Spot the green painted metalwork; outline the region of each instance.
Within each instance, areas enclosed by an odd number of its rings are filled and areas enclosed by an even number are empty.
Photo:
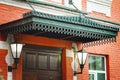
[[[83,25],[93,27],[104,29],[110,30],[114,30],[118,31],[118,28],[111,27],[106,25],[100,24],[96,22],[95,22],[83,17],[79,17],[73,16],[75,17],[67,16],[57,16],[44,13],[36,12],[32,11],[34,12],[25,13],[24,16],[25,17],[35,16],[38,17],[46,18],[50,20],[50,19],[55,20],[66,22],[70,23]]]
[[[120,26],[120,22],[116,22],[109,20],[107,20],[99,18],[88,16],[86,16],[86,18],[95,20],[105,22],[113,24],[118,25]]]
[[[74,41],[88,42],[92,41],[105,39],[114,37],[116,36],[119,29],[117,28],[112,27],[107,25],[100,24],[83,17],[71,16],[57,16],[43,13],[37,12],[31,12],[24,14],[24,15],[23,19],[22,19],[5,24],[1,25],[0,30],[3,30],[1,31],[14,34],[19,33],[30,34],[40,36],[50,37],[59,39],[63,39],[67,40]]]

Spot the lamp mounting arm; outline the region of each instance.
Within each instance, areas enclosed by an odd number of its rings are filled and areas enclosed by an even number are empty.
[[[74,76],[76,76],[78,74],[82,74],[83,72],[84,65],[82,63],[80,66],[81,72],[74,71]]]
[[[86,17],[85,14],[87,13],[84,13],[77,8],[74,4],[73,0],[69,0],[69,4],[72,5],[73,5],[73,6],[79,13],[83,13],[80,15],[84,15],[82,16]]]
[[[30,6],[33,11],[36,11],[32,5],[30,4],[29,0],[26,0],[27,4]]]
[[[69,4],[73,5],[75,9],[78,9],[76,10],[80,11],[74,4],[72,0],[69,0]]]
[[[15,64],[13,68],[11,69],[17,69],[18,64],[19,62],[19,58],[14,58],[14,62]]]

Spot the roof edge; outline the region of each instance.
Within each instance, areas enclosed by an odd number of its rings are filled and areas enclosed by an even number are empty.
[[[88,18],[100,21],[105,21],[103,22],[111,23],[116,25],[120,25],[120,22],[115,22],[111,20],[104,19],[91,16],[85,16]]]

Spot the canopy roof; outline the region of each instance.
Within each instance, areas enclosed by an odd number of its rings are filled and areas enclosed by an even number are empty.
[[[82,42],[84,43],[99,40],[115,37],[117,36],[117,31],[118,33],[119,29],[108,25],[102,24],[99,23],[91,20],[85,17],[77,16],[60,16],[48,14],[34,11],[32,11],[24,14],[22,19],[21,19],[14,21],[1,25],[0,30],[3,32],[11,33],[14,34],[19,33],[24,34],[28,34],[38,36],[42,36],[46,37],[59,39],[73,41],[78,42]]]

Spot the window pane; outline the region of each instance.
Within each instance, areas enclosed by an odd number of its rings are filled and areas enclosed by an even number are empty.
[[[98,75],[97,80],[105,80],[105,73],[99,73],[98,72],[97,77]]]
[[[94,74],[89,74],[89,80],[95,80],[94,77],[95,77]]]
[[[104,72],[105,68],[104,65],[105,67],[104,63],[105,65],[104,61],[104,57],[96,57],[96,70],[103,70]]]
[[[89,56],[89,69],[91,70],[95,70],[95,57],[93,56]]]
[[[105,71],[105,64],[104,60],[105,62],[104,57],[96,56],[89,56],[88,60],[89,58],[89,70],[100,70]]]

